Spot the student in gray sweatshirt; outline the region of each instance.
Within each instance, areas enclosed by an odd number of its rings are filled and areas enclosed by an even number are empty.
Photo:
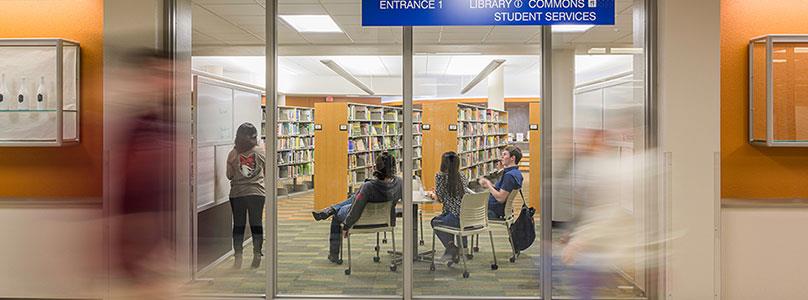
[[[341,203],[331,206],[319,212],[311,212],[316,220],[323,220],[332,216],[329,242],[330,246],[328,259],[332,262],[337,263],[342,239],[341,235],[348,231],[359,219],[367,203],[376,203],[394,201],[400,201],[402,193],[402,181],[400,177],[395,176],[396,172],[395,168],[396,164],[395,158],[387,152],[384,152],[376,158],[374,175],[374,179],[367,179],[356,193]],[[393,220],[395,220],[395,205],[390,213]]]

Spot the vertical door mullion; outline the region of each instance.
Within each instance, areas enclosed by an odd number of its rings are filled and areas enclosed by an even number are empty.
[[[552,158],[552,84],[552,35],[551,26],[541,26],[542,35],[541,56],[542,60],[541,83],[541,148],[540,152],[541,178],[540,184],[541,204],[541,231],[540,235],[541,247],[541,295],[543,299],[552,299],[552,178],[553,169]]]
[[[265,241],[267,248],[266,252],[270,262],[265,264],[267,277],[265,291],[266,299],[275,299],[277,292],[277,231],[277,189],[276,184],[277,160],[275,160],[277,132],[274,127],[276,126],[277,88],[277,32],[276,28],[277,0],[268,0],[266,4],[265,18],[266,28],[265,58],[266,83],[266,102],[264,131],[266,135],[265,146],[266,154],[265,166],[266,208]]]
[[[403,191],[402,195],[403,209],[403,235],[404,245],[403,271],[404,275],[403,282],[403,298],[408,300],[413,298],[413,260],[415,253],[413,253],[414,241],[413,228],[414,224],[413,219],[414,213],[412,203],[412,183],[413,165],[412,161],[413,155],[413,132],[412,128],[413,98],[413,27],[409,26],[403,28],[403,126],[403,156],[402,167]]]

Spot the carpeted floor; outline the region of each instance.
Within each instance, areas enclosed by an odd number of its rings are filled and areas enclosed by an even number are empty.
[[[403,276],[400,266],[394,273],[389,270],[390,255],[382,254],[380,263],[373,263],[375,235],[352,235],[353,269],[351,275],[345,275],[344,271],[347,267],[347,253],[343,265],[332,264],[326,259],[328,248],[327,240],[329,221],[314,222],[310,213],[313,203],[313,193],[279,199],[278,256],[278,293],[285,295],[401,295]],[[448,267],[444,264],[438,264],[435,272],[429,271],[429,263],[416,262],[414,266],[414,295],[422,295],[506,297],[511,296],[539,296],[539,245],[538,240],[513,263],[508,261],[510,254],[505,227],[494,227],[494,241],[499,268],[495,271],[490,269],[493,258],[488,236],[480,238],[480,250],[467,264],[470,274],[468,280],[462,277],[462,264]],[[264,266],[258,269],[249,269],[249,263],[252,257],[245,255],[245,267],[239,270],[232,270],[232,257],[225,260],[202,276],[213,279],[211,283],[193,283],[188,285],[186,291],[191,294],[265,294],[266,273]],[[617,273],[605,274],[596,294],[602,297],[613,298],[633,298],[642,296],[641,291]],[[575,294],[572,272],[559,263],[554,263],[554,295],[570,296]],[[435,213],[424,213],[424,234],[425,244],[418,251],[428,250],[431,246],[431,227],[428,222]],[[401,229],[396,234],[397,246],[401,247]],[[392,244],[381,244],[382,251],[390,250]],[[443,249],[438,240],[437,250],[440,255]],[[252,253],[248,246],[244,253]]]

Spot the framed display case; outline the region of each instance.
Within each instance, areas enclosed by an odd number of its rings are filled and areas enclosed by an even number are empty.
[[[766,35],[749,40],[749,139],[751,144],[772,147],[808,147],[808,35]]]
[[[77,144],[80,140],[80,47],[79,43],[62,39],[0,39],[0,129],[0,147],[58,147],[71,144]]]

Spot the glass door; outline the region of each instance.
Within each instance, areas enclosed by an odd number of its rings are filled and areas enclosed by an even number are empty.
[[[553,279],[552,296],[588,299],[595,297],[607,299],[645,297],[647,288],[646,274],[649,270],[646,233],[648,197],[645,192],[648,165],[646,133],[649,129],[646,122],[647,100],[646,92],[647,56],[645,24],[645,1],[616,1],[616,24],[612,26],[552,26],[551,74],[552,82],[551,108],[546,112],[552,119],[547,129],[551,134],[550,148],[552,168],[545,176],[552,176],[552,261]]]

